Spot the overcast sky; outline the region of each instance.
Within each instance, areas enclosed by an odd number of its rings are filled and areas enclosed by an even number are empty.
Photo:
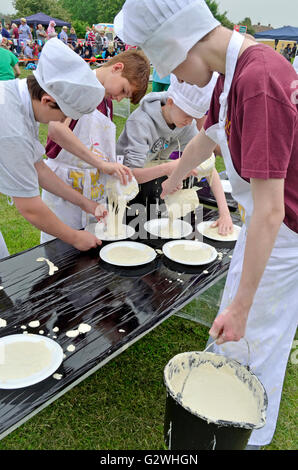
[[[11,14],[15,11],[12,5],[12,0],[0,0],[0,12],[2,13]]]
[[[237,23],[246,17],[250,17],[254,25],[255,24],[259,23],[266,25],[270,24],[274,27],[280,27],[285,25],[289,25],[298,27],[298,0],[217,0],[221,12],[227,11],[227,16],[232,22]],[[5,13],[13,13],[14,11],[11,0],[0,0],[0,12]]]
[[[217,0],[220,12],[227,11],[227,17],[235,24],[246,17],[250,17],[253,24],[257,24],[259,22],[264,25],[270,24],[274,27],[281,27],[287,25],[298,27],[298,0],[283,0],[285,1],[277,0]]]

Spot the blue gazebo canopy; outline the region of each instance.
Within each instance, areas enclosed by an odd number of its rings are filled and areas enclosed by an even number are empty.
[[[283,27],[269,30],[257,33],[253,36],[257,39],[288,40],[294,41],[298,41],[298,27],[286,26]]]
[[[67,26],[69,27],[72,25],[69,23],[64,21],[47,15],[41,12],[35,14],[30,16],[24,17],[29,25],[34,25],[35,27],[39,24],[46,25],[48,25],[51,20],[55,21],[57,27]],[[21,21],[20,17],[19,19],[11,20],[18,25]]]

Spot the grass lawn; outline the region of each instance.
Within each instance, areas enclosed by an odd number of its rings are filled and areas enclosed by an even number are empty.
[[[208,327],[187,319],[174,316],[166,321],[109,363],[31,419],[0,442],[0,450],[54,449],[61,450],[87,449],[102,450],[128,450],[132,449],[155,450],[164,449],[163,436],[163,422],[166,396],[163,381],[163,369],[170,358],[180,352],[204,349],[208,336]],[[297,365],[293,355],[288,364],[277,428],[272,443],[265,449],[297,449],[297,439],[295,415],[297,398]],[[1,230],[6,240],[9,251],[13,254],[39,244],[39,232],[21,217],[13,206],[8,205],[6,196],[0,195],[0,216]],[[209,325],[215,316],[223,286],[222,281],[185,307],[181,313],[193,317],[199,313]],[[40,125],[40,139],[44,144],[46,140],[47,126]],[[126,120],[116,116],[117,134],[118,136]],[[223,170],[222,159],[217,159],[217,170]],[[21,76],[27,76],[29,72],[24,71]]]

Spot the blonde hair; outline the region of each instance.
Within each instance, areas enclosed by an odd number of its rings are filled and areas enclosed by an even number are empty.
[[[124,67],[122,73],[122,77],[126,78],[131,85],[134,86],[135,90],[130,101],[134,104],[138,104],[142,97],[146,94],[150,73],[150,63],[146,55],[142,52],[134,49],[130,49],[117,55],[113,57],[106,63],[101,67],[110,67],[118,63],[123,63]]]

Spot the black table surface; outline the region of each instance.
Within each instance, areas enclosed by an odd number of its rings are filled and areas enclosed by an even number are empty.
[[[226,274],[234,246],[234,242],[219,242],[203,239],[223,254],[222,259],[218,258],[210,264],[198,267],[188,267],[171,261],[161,254],[152,262],[141,267],[129,268],[120,268],[103,262],[99,256],[99,248],[83,253],[57,239],[0,261],[0,284],[3,288],[0,292],[0,318],[6,320],[7,326],[0,328],[0,337],[23,333],[22,324],[27,326],[26,332],[38,334],[41,329],[44,335],[57,341],[65,352],[65,357],[57,372],[63,376],[59,381],[52,376],[32,386],[11,390],[0,389],[0,438],[2,438],[25,421],[114,357],[192,300]],[[92,327],[90,331],[73,339],[65,335],[68,330],[76,329],[80,323],[87,323]],[[51,260],[59,269],[50,277],[47,263],[35,261],[39,256]],[[161,248],[166,240],[139,240],[155,248]],[[211,220],[217,217],[217,211],[204,209],[204,220]],[[38,328],[29,328],[28,323],[34,320],[39,320],[40,324]],[[239,216],[233,212],[232,216],[234,223],[241,225]],[[74,352],[68,352],[66,348],[71,344],[75,346]],[[58,327],[59,331],[55,333],[53,327]]]

